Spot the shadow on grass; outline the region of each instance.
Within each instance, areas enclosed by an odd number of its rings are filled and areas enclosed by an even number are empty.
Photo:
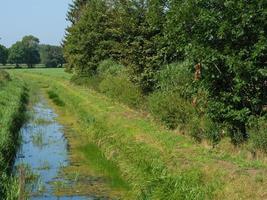
[[[90,166],[96,171],[105,175],[113,188],[114,187],[120,188],[129,189],[129,185],[124,181],[120,175],[121,173],[117,165],[112,161],[107,159],[98,147],[98,146],[92,143],[91,143],[84,146],[80,147],[80,151],[85,155],[88,161]]]

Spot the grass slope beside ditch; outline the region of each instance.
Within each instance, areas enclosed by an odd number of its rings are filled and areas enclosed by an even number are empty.
[[[12,177],[11,173],[12,163],[15,155],[19,140],[19,136],[18,134],[19,130],[22,125],[24,120],[24,116],[25,106],[27,102],[27,91],[25,85],[23,81],[16,78],[11,78],[7,72],[1,70],[0,73],[0,199],[4,199],[11,200],[18,198],[18,186],[16,180]]]
[[[65,77],[57,75],[54,77],[52,72],[46,71],[44,75],[35,71],[14,72],[26,79],[35,79],[36,81],[46,83],[49,87],[49,92],[53,91],[64,104],[60,109],[72,114],[79,123],[81,129],[87,137],[88,142],[83,141],[89,145],[93,142],[102,151],[103,155],[117,165],[122,177],[129,183],[130,187],[129,192],[125,195],[123,199],[166,199],[170,200],[185,199],[262,199],[267,197],[265,190],[267,187],[267,166],[266,162],[260,160],[246,159],[239,155],[234,155],[214,149],[210,149],[196,143],[189,138],[173,131],[169,131],[160,126],[151,118],[133,110],[87,88],[71,85]],[[86,154],[88,154],[86,146],[80,149]]]

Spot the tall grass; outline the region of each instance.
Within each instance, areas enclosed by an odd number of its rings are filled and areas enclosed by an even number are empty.
[[[10,73],[8,73],[5,71],[0,69],[0,87],[4,85],[6,83],[11,80],[11,78],[9,74]]]
[[[13,161],[19,141],[18,137],[18,133],[20,128],[24,121],[24,113],[25,107],[27,100],[27,91],[25,86],[23,82],[17,79],[11,80],[10,78],[4,79],[2,78],[2,83],[4,83],[0,89],[0,152],[0,196],[6,199],[16,199],[17,191],[12,191],[18,188],[13,184],[16,184],[16,179],[12,178],[11,171]],[[0,71],[0,77],[5,77],[9,77],[8,73]]]
[[[250,120],[249,129],[250,134],[251,136],[250,141],[252,149],[252,150],[256,152],[258,150],[262,151],[265,153],[267,153],[267,116],[265,116],[258,118],[254,118]]]
[[[105,60],[100,63],[97,69],[97,74],[89,76],[83,75],[74,75],[70,81],[78,85],[85,85],[90,88],[105,94],[109,97],[116,99],[116,101],[121,102],[131,107],[136,108],[143,104],[143,99],[140,88],[131,82],[127,76],[127,72],[124,66],[115,62],[116,61],[110,60]]]
[[[116,100],[132,107],[141,107],[139,106],[143,103],[142,100],[142,96],[139,88],[137,87],[124,76],[114,76],[108,75],[102,80],[99,86],[99,91],[112,98]]]
[[[55,92],[51,90],[50,90],[47,92],[49,97],[56,105],[60,106],[64,106],[65,104]]]
[[[108,180],[111,184],[111,186],[116,187],[128,189],[128,184],[121,178],[120,171],[117,166],[115,162],[112,161],[107,159],[96,144],[92,143],[90,143],[80,147],[80,149],[88,159],[90,167],[99,172],[107,176],[109,180]]]

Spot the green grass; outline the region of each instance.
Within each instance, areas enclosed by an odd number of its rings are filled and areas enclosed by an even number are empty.
[[[9,74],[5,71],[0,69],[0,85],[4,85],[6,83],[11,80],[11,78]]]
[[[17,67],[13,64],[10,64],[2,65],[0,63],[0,69],[14,69]],[[45,68],[45,65],[43,64],[38,64],[33,67],[37,68]],[[23,68],[27,68],[29,67],[25,64],[21,64],[20,63],[19,68],[25,69]]]
[[[20,128],[24,121],[24,116],[25,106],[27,102],[27,92],[26,88],[24,84],[21,80],[15,78],[11,81],[6,81],[3,87],[0,88],[0,196],[3,196],[7,199],[14,199],[17,194],[17,191],[13,191],[17,187],[12,184],[16,184],[16,180],[10,176],[11,169],[11,165],[14,158],[19,141],[18,133]]]
[[[81,146],[80,149],[88,159],[88,165],[95,170],[105,175],[109,178],[109,181],[113,187],[122,187],[128,189],[128,185],[121,177],[120,172],[117,166],[113,161],[109,160],[107,160],[103,153],[101,151],[96,144],[90,143],[89,143],[84,146]]]
[[[65,104],[55,92],[51,90],[50,90],[47,92],[49,97],[56,105],[60,106],[64,106]]]
[[[254,160],[240,154],[233,154],[225,150],[215,149],[196,143],[191,139],[174,131],[169,131],[162,127],[150,117],[129,108],[87,88],[73,85],[69,83],[68,75],[60,75],[56,74],[52,71],[46,70],[38,72],[34,70],[26,71],[14,71],[17,76],[22,77],[26,80],[34,80],[38,83],[48,84],[50,89],[65,103],[65,107],[59,107],[59,109],[71,114],[79,123],[80,128],[87,138],[86,145],[81,148],[90,166],[90,161],[94,163],[97,169],[102,169],[114,180],[118,174],[129,184],[130,190],[123,199],[166,199],[170,200],[189,199],[262,199],[262,192],[267,188],[267,162],[263,160]],[[91,152],[96,152],[97,157],[100,157],[100,162]],[[111,170],[108,163],[112,163]],[[62,70],[57,73],[64,73]]]
[[[34,68],[32,69],[10,69],[9,72],[11,73],[13,72],[28,73],[39,75],[41,75],[51,77],[51,75],[56,78],[64,79],[66,80],[70,80],[72,76],[71,74],[64,72],[64,68],[51,68],[47,69],[48,68],[42,68],[38,69]]]

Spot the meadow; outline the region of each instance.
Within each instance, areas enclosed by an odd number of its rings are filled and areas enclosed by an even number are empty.
[[[16,67],[14,64],[10,64],[2,65],[0,63],[0,69],[15,69]],[[33,67],[38,68],[45,68],[45,65],[43,64],[37,64]],[[29,67],[25,64],[21,64],[19,67],[23,69],[24,68],[25,68]]]
[[[130,107],[84,85],[79,86],[70,82],[71,75],[67,74],[61,69],[27,69],[23,70],[9,70],[13,77],[21,77],[24,81],[40,87],[48,93],[46,98],[50,97],[63,123],[70,124],[79,133],[79,139],[69,138],[71,144],[75,144],[75,153],[82,155],[82,169],[93,168],[106,176],[115,187],[122,188],[122,199],[166,199],[170,200],[185,199],[260,199],[266,198],[265,188],[267,187],[267,162],[264,155],[260,158],[251,156],[247,149],[232,145],[228,138],[223,139],[216,147],[204,142],[200,143],[178,130],[170,130],[147,112]],[[95,155],[99,155],[100,160],[96,159]],[[83,174],[83,170],[77,173]]]

